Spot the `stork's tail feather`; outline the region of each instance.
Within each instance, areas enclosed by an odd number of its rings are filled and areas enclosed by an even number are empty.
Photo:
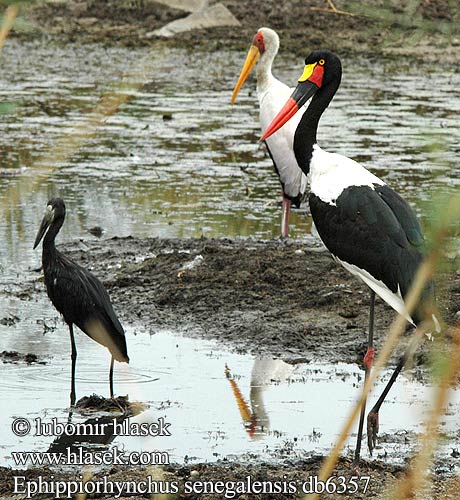
[[[114,359],[119,362],[124,362],[129,364],[129,357],[126,355],[122,355],[119,351],[116,353],[115,354],[112,350],[111,353]]]
[[[119,337],[110,340],[109,344],[106,344],[112,355],[115,360],[119,362],[124,362],[129,363],[129,357],[127,351],[127,347],[125,337]]]
[[[116,330],[110,325],[98,318],[90,318],[81,328],[87,335],[100,344],[108,348],[114,360],[121,362],[129,363],[129,356],[128,358],[126,339],[121,326]]]

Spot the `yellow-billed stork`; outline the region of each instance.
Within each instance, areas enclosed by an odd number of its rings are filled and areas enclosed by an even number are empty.
[[[279,49],[279,38],[276,32],[269,28],[263,27],[258,30],[254,37],[238,80],[234,88],[231,100],[234,104],[239,91],[257,62],[257,92],[259,103],[259,113],[261,127],[263,131],[278,113],[293,90],[272,75],[272,65]],[[289,233],[289,219],[291,202],[298,208],[305,196],[307,185],[307,178],[298,166],[293,150],[293,138],[297,125],[301,118],[300,114],[281,130],[266,141],[266,146],[282,186],[282,212],[281,233],[282,237],[287,237]]]

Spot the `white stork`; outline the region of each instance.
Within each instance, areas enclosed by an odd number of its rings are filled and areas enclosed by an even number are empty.
[[[329,50],[313,51],[305,60],[305,68],[296,88],[281,110],[260,139],[264,141],[284,125],[312,97],[310,104],[304,113],[295,133],[294,150],[298,164],[305,174],[310,176],[310,191],[309,201],[312,217],[319,236],[336,261],[362,280],[371,288],[371,302],[369,326],[368,349],[365,359],[367,377],[374,357],[373,341],[374,301],[376,294],[414,325],[426,318],[431,318],[437,331],[440,325],[432,313],[434,304],[434,288],[432,283],[428,283],[416,310],[409,316],[404,301],[409,291],[418,268],[424,257],[424,239],[419,221],[406,201],[381,180],[352,159],[322,150],[318,145],[316,137],[319,120],[334,96],[340,84],[342,72],[340,59]],[[374,448],[378,429],[378,412],[387,394],[406,361],[407,353],[398,364],[387,386],[369,414],[367,420],[367,436],[370,452]],[[359,460],[365,403],[362,410],[355,456],[356,464]]]
[[[264,27],[259,29],[254,37],[238,80],[233,91],[231,103],[234,103],[239,91],[255,65],[259,61],[257,68],[257,93],[259,102],[261,130],[264,130],[278,113],[293,90],[272,75],[272,65],[279,48],[279,38],[276,32],[271,29]],[[307,185],[307,178],[298,166],[293,150],[293,140],[295,131],[301,116],[299,112],[299,116],[294,119],[279,132],[275,134],[266,141],[267,148],[282,186],[282,211],[281,234],[283,238],[288,236],[289,230],[289,218],[291,202],[298,208],[304,198]]]

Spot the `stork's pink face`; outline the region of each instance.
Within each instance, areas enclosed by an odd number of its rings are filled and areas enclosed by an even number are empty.
[[[265,51],[265,41],[262,32],[258,31],[254,37],[253,40],[252,45],[258,48],[260,55],[262,55]]]
[[[253,39],[252,44],[249,50],[245,61],[239,77],[232,94],[231,103],[234,104],[239,91],[248,77],[254,67],[262,54],[265,52],[265,44],[264,37],[261,31],[258,31],[255,35]]]

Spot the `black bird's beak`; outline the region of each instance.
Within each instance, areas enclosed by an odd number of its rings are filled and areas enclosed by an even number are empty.
[[[47,210],[43,218],[39,229],[37,233],[33,248],[34,249],[38,246],[43,237],[47,230],[53,219],[53,212],[51,211],[51,207],[46,209]]]
[[[323,66],[317,63],[306,65],[303,73],[298,82],[298,84],[294,91],[283,107],[270,124],[260,139],[262,141],[268,138],[278,130],[297,113],[308,100],[311,97],[315,94],[317,90],[321,87],[324,70]]]

